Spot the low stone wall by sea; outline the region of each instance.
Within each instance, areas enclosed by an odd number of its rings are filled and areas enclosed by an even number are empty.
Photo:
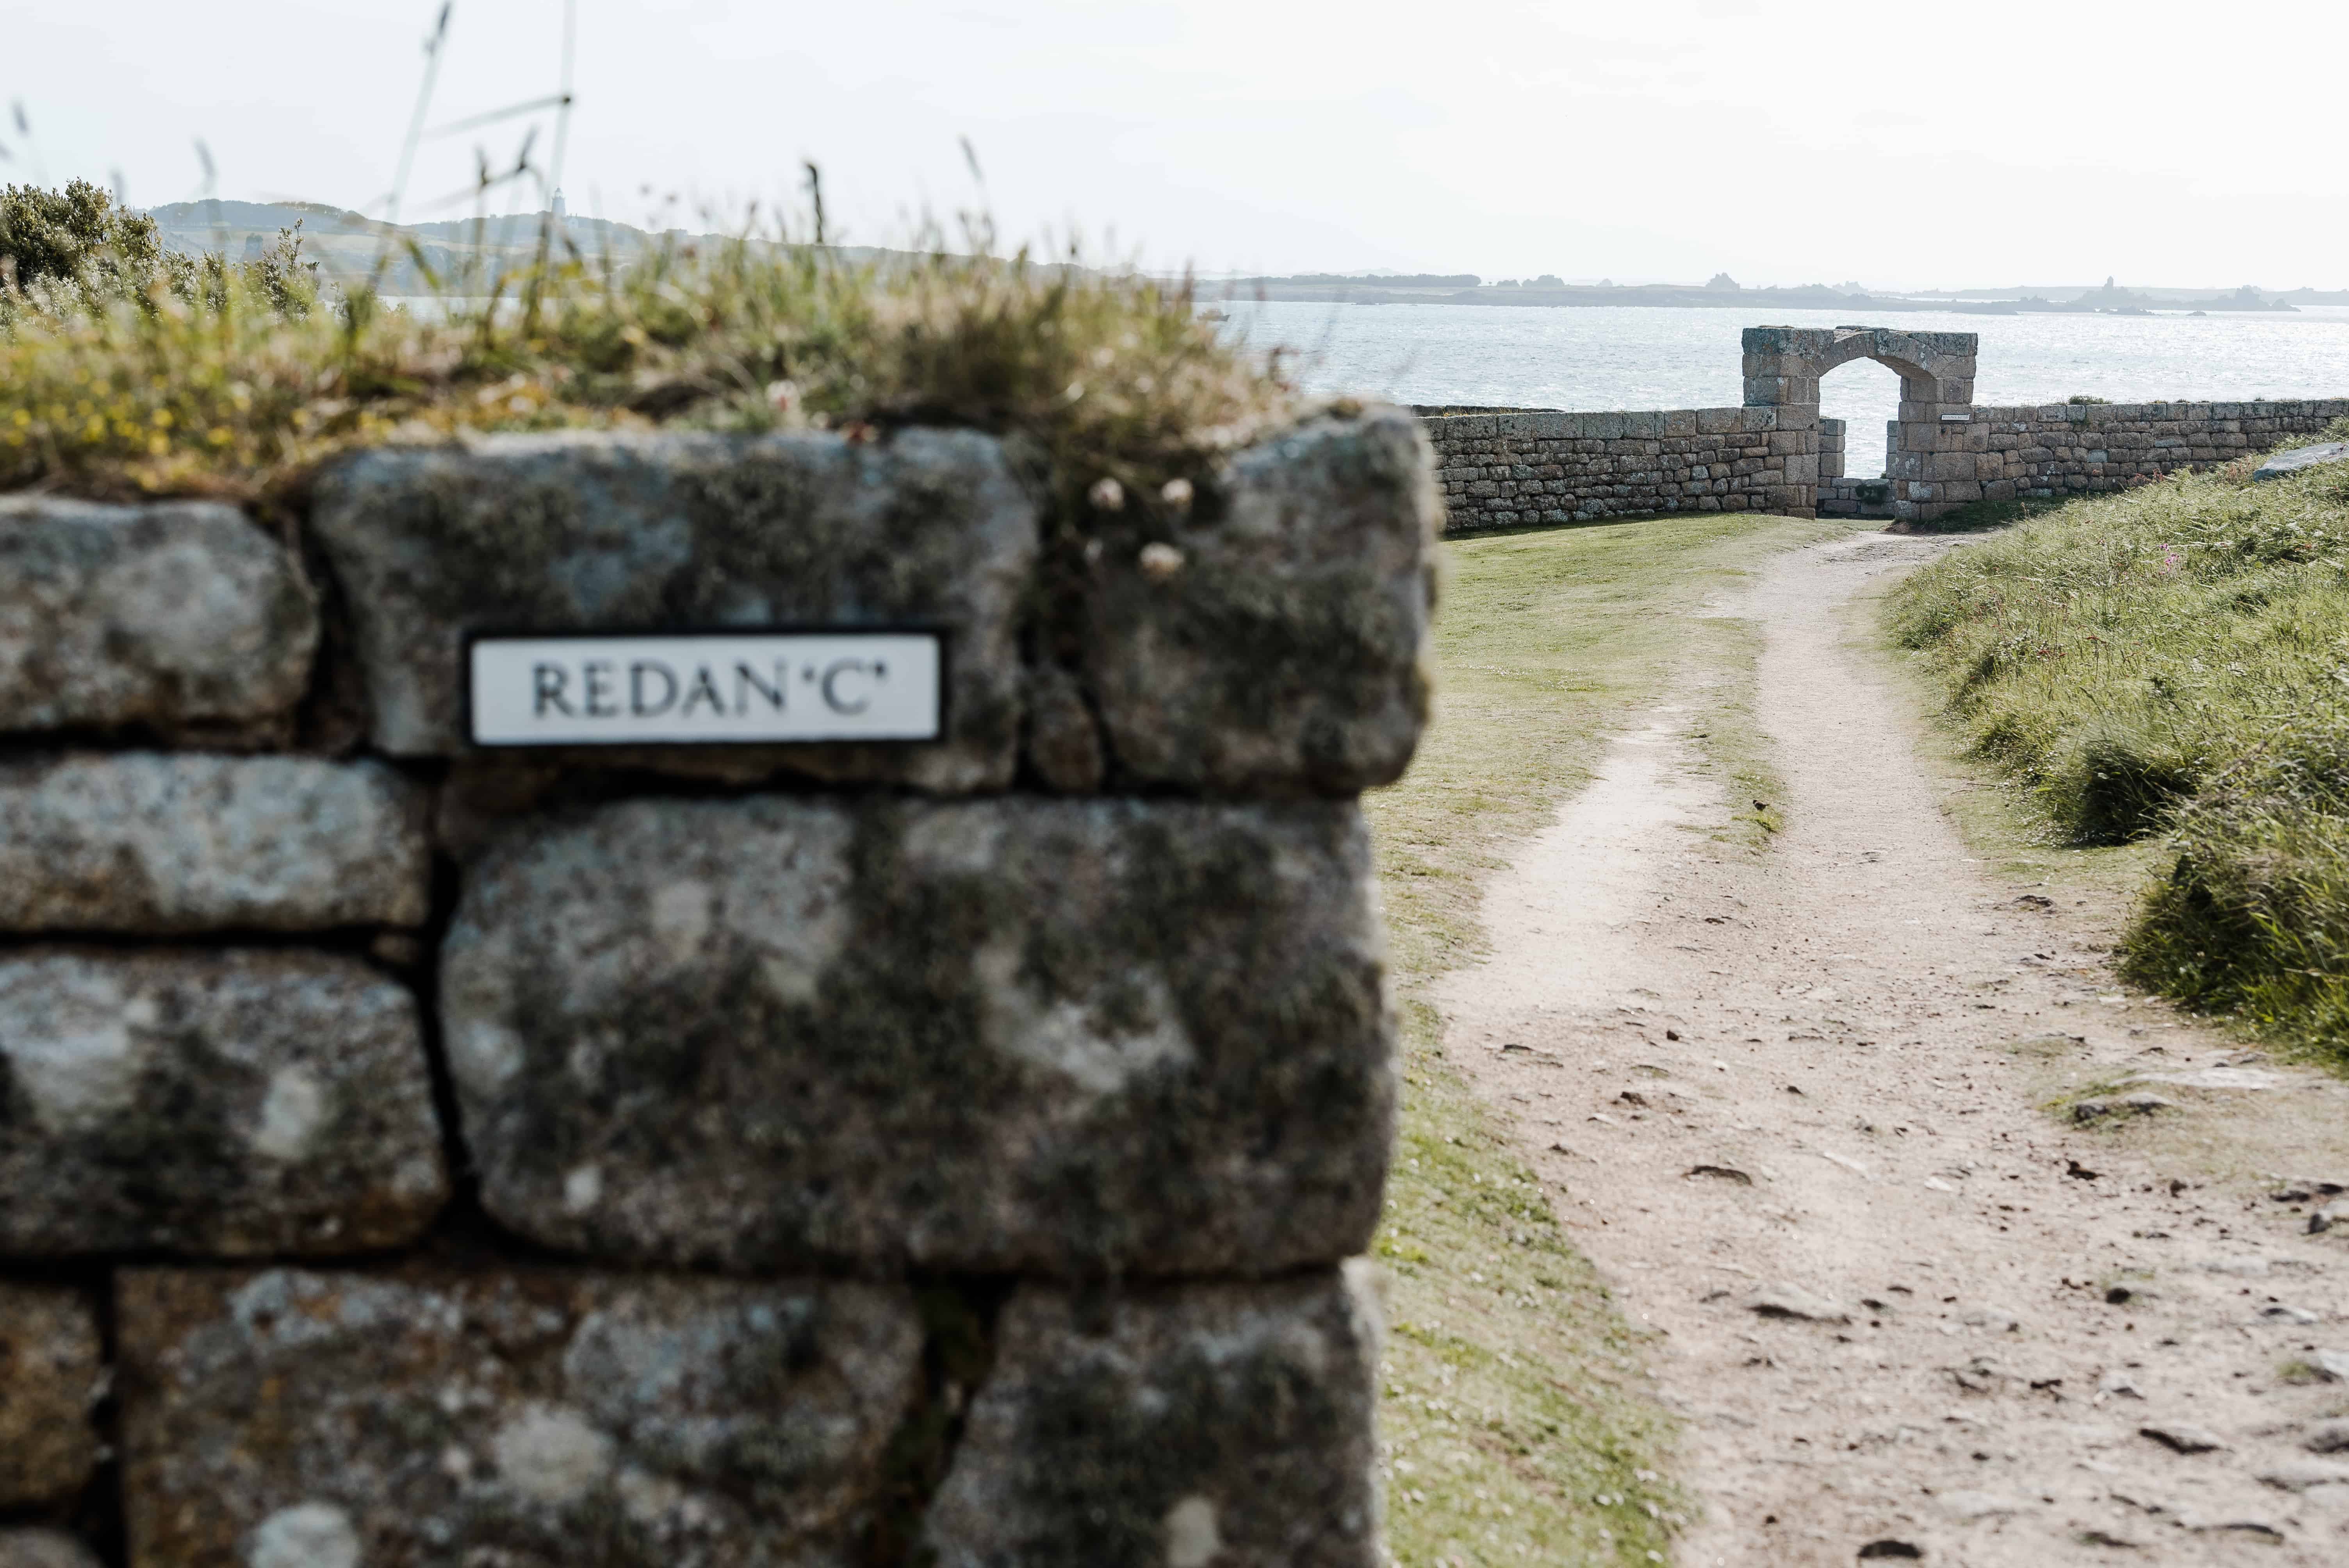
[[[1847,479],[1850,438],[1844,423],[1801,406],[1659,412],[1505,412],[1430,417],[1423,420],[1438,456],[1451,531],[1696,510],[1914,519],[1976,501],[2057,497],[2121,489],[2184,468],[2209,469],[2323,429],[2349,414],[2349,399],[2280,399],[2234,403],[2061,404],[2013,407],[1941,405],[1910,419],[1888,422],[1889,458],[1882,479]]]
[[[1237,454],[1185,505],[1152,495],[1054,531],[1018,459],[979,433],[509,437],[362,453],[328,469],[292,532],[222,504],[0,500],[0,1563],[70,1566],[96,1549],[135,1568],[640,1565],[1235,1562],[1366,1568],[1383,1561],[1373,1427],[1379,1326],[1363,1270],[1390,1153],[1397,1075],[1369,841],[1354,797],[1403,771],[1423,723],[1437,497],[1418,423],[1399,409],[1313,418]],[[945,639],[938,732],[911,742],[489,748],[475,742],[468,660],[481,634],[645,635],[765,627],[913,629]],[[625,671],[546,689],[616,720],[647,700]]]
[[[1798,506],[1816,483],[1816,411],[1785,407],[1731,407],[1645,412],[1575,413],[1536,411],[1431,416],[1423,420],[1437,456],[1449,531],[1457,531],[1682,511],[1778,511]]]
[[[2111,490],[2183,468],[2210,468],[2261,451],[2290,438],[2315,434],[2349,413],[2349,399],[2194,403],[2090,404],[1972,407],[1964,421],[1945,420],[1934,450],[1891,454],[1898,476],[1936,485],[1935,498],[1955,503]]]
[[[2349,413],[2349,399],[2282,399],[2232,403],[2063,404],[1969,407],[1962,418],[1945,414],[1928,432],[1891,422],[1886,475],[1882,480],[1823,480],[1817,505],[1822,515],[1894,518],[1899,500],[1948,506],[2110,491],[2179,470],[2211,469],[2323,430]]]
[[[1971,502],[2110,490],[2184,468],[2216,466],[2290,438],[2317,433],[2349,412],[2349,399],[1976,407],[1978,335],[1861,326],[1753,326],[1741,335],[1745,407],[1731,409],[1590,413],[1540,410],[1421,410],[1436,454],[1452,531],[1696,510],[1762,511],[1800,517],[1830,513],[1923,521]],[[1850,440],[1843,421],[1820,417],[1821,378],[1860,357],[1888,366],[1903,379],[1899,418],[1888,424],[1888,462],[1882,480],[1847,480]]]

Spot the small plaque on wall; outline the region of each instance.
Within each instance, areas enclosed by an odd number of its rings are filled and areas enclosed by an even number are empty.
[[[914,742],[937,739],[943,729],[944,651],[940,634],[924,631],[812,631],[477,636],[468,647],[471,739],[482,747],[739,745],[821,742]]]

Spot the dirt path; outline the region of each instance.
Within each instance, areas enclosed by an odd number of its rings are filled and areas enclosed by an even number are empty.
[[[2349,1086],[2255,1062],[2148,1001],[2123,999],[2088,913],[1997,881],[1968,853],[1915,752],[1911,702],[1845,631],[1841,608],[1875,578],[1926,558],[1938,545],[1868,534],[1783,556],[1739,611],[1764,627],[1756,711],[1787,784],[1784,834],[1758,860],[1723,850],[1703,830],[1727,816],[1673,707],[1616,744],[1600,776],[1488,891],[1493,960],[1446,980],[1447,1052],[1516,1123],[1575,1237],[1658,1340],[1651,1363],[1661,1394],[1689,1420],[1683,1472],[1709,1514],[1681,1543],[1683,1568],[1898,1561],[2038,1568],[2071,1563],[2338,1564],[2349,1561],[2349,1424],[2326,1455],[2322,1418],[2349,1415],[2349,1384],[2299,1380],[2325,1349],[2349,1354],[2349,1227],[2309,1235],[2307,1204],[2275,1201],[2281,1176],[2349,1179]],[[2111,1098],[2156,1093],[2175,1109],[2070,1126],[2044,1108],[2064,1080],[2150,1078]]]

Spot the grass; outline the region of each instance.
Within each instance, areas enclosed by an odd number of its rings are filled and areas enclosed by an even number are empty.
[[[2337,468],[2255,486],[2242,463],[2209,475],[2179,476],[2116,495],[2067,503],[1956,552],[1913,576],[1891,599],[1889,625],[1898,643],[1920,654],[1971,751],[2012,779],[2056,842],[2080,846],[2139,845],[2152,869],[2123,939],[2124,973],[2134,983],[2341,1061],[2349,1060],[2349,473]]]
[[[1601,759],[1605,736],[1682,683],[1705,691],[1700,722],[1714,767],[1743,789],[1769,786],[1763,748],[1738,712],[1754,648],[1745,625],[1699,612],[1773,552],[1840,529],[1776,518],[1685,514],[1487,535],[1446,542],[1437,717],[1406,780],[1370,798],[1403,1016],[1405,1088],[1397,1161],[1376,1252],[1393,1279],[1383,1409],[1392,1552],[1402,1568],[1505,1563],[1646,1564],[1666,1558],[1689,1499],[1670,1479],[1674,1425],[1646,1385],[1646,1336],[1622,1315],[1554,1219],[1552,1202],[1497,1121],[1444,1058],[1432,982],[1485,951],[1476,907],[1483,877],[1504,863],[1508,846],[1538,831]],[[1759,842],[1764,827],[1750,814],[1738,830]]]
[[[1204,484],[1224,453],[1300,412],[1278,362],[1249,357],[1196,318],[1188,286],[1015,256],[950,253],[935,242],[918,253],[863,261],[780,230],[711,244],[667,242],[622,266],[554,247],[543,267],[429,279],[440,294],[419,309],[389,304],[362,285],[322,294],[293,234],[258,263],[194,266],[101,244],[71,273],[34,276],[0,265],[0,491],[36,487],[104,498],[202,494],[265,504],[293,495],[317,463],[346,449],[488,431],[682,427],[739,430],[941,423],[1019,434],[1040,460],[1061,521],[1081,527],[1092,507],[1159,506],[1173,483]]]

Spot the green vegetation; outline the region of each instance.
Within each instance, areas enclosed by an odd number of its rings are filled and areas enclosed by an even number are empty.
[[[2181,476],[2120,494],[2070,503],[1926,568],[1892,597],[1895,638],[1925,655],[1974,752],[2022,781],[2055,832],[2076,845],[2106,845],[2163,837],[2165,872],[2142,896],[2125,943],[2125,972],[2132,980],[2281,1039],[2297,1039],[2343,1058],[2349,1037],[2349,472],[2336,467],[2254,486],[2241,463],[2214,475]]]
[[[153,221],[116,207],[105,191],[78,180],[60,191],[11,185],[0,188],[0,281],[13,289],[87,284],[100,292],[130,292],[165,269],[166,254]]]
[[[1698,716],[1716,768],[1743,793],[1768,786],[1756,741],[1732,720],[1753,650],[1744,624],[1695,613],[1772,552],[1837,529],[1774,518],[1691,514],[1486,535],[1445,544],[1448,575],[1438,627],[1439,715],[1407,779],[1369,798],[1403,1010],[1405,1084],[1397,1163],[1376,1253],[1393,1276],[1381,1434],[1389,1449],[1389,1533],[1402,1568],[1534,1563],[1651,1564],[1689,1506],[1667,1474],[1673,1426],[1644,1386],[1645,1335],[1624,1318],[1552,1215],[1572,1195],[1545,1193],[1499,1121],[1445,1060],[1430,987],[1444,970],[1475,961],[1484,941],[1475,921],[1481,882],[1514,842],[1539,831],[1601,758],[1604,735],[1686,678],[1708,692]]]
[[[15,186],[0,188],[0,335],[27,323],[98,315],[116,306],[152,313],[161,310],[221,309],[235,296],[249,297],[281,318],[305,315],[316,302],[315,266],[304,255],[301,237],[289,228],[239,263],[213,254],[191,255],[171,248],[151,217],[118,208],[108,192],[78,180],[61,191]]]
[[[156,247],[151,222],[113,211],[103,193],[80,185],[60,196],[11,191],[9,239],[18,280],[0,287],[0,490],[37,485],[102,496],[200,493],[263,500],[285,491],[319,460],[351,446],[445,438],[459,432],[670,425],[746,430],[921,421],[1024,432],[1050,460],[1065,518],[1080,516],[1085,493],[1105,478],[1150,506],[1169,480],[1197,480],[1225,450],[1298,412],[1279,371],[1225,344],[1194,315],[1188,286],[933,248],[882,264],[782,237],[745,236],[708,246],[669,242],[621,267],[556,245],[543,266],[429,279],[439,294],[416,309],[389,305],[362,284],[323,295],[292,234],[256,261],[189,260]]]

